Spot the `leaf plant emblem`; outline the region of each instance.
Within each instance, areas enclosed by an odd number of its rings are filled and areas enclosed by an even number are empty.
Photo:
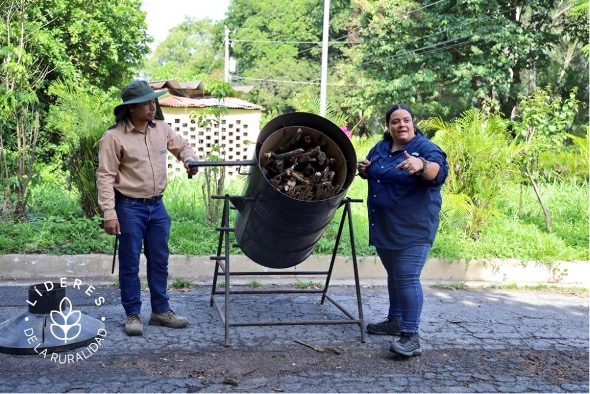
[[[59,307],[59,311],[53,310],[50,315],[51,319],[53,322],[50,326],[50,330],[55,338],[62,340],[66,343],[70,340],[74,340],[81,332],[81,326],[79,322],[81,318],[81,312],[77,310],[73,310],[71,302],[68,297],[64,297],[60,303]]]

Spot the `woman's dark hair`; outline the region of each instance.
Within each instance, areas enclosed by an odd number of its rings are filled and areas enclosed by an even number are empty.
[[[383,139],[388,140],[393,140],[389,131],[389,123],[392,113],[398,110],[404,110],[408,112],[411,116],[415,132],[418,134],[423,135],[422,131],[417,127],[414,121],[414,116],[410,108],[403,104],[398,103],[391,106],[386,112],[385,119],[386,129],[383,136]]]

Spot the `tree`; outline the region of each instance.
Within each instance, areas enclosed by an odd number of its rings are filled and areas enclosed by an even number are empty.
[[[38,78],[32,90],[22,91],[11,91],[7,88],[0,92],[2,97],[13,97],[33,94],[41,106],[41,126],[43,126],[43,113],[54,98],[46,92],[49,86],[53,81],[61,80],[96,87],[105,91],[114,86],[119,87],[133,77],[143,62],[143,55],[149,51],[145,14],[140,8],[141,0],[99,0],[91,2],[83,0],[46,0],[42,1],[20,0],[3,0],[0,9],[2,20],[0,28],[0,60],[5,66],[17,57],[21,62],[28,61],[29,80],[34,81],[39,72],[44,73],[43,78]],[[16,54],[14,42],[16,38],[14,32],[22,31],[27,45]],[[0,122],[10,123],[11,118],[0,112]],[[18,105],[17,100],[10,99],[12,107]],[[15,19],[15,9],[19,9],[20,17]]]
[[[550,88],[549,93],[564,98],[568,97],[572,89],[576,88],[576,98],[579,104],[575,122],[578,125],[588,125],[589,109],[588,91],[589,81],[589,75],[588,71],[590,55],[588,39],[590,35],[590,26],[588,22],[589,14],[589,3],[585,0],[566,0],[561,3],[553,16],[553,25],[560,37],[549,57],[550,62],[545,72],[540,73],[539,86]],[[572,128],[572,133],[579,135],[585,135],[584,126]]]
[[[323,18],[323,0],[279,0],[271,2],[265,2],[249,0],[233,0],[230,5],[226,22],[231,32],[232,55],[237,61],[237,74],[233,77],[236,82],[256,85],[248,98],[265,107],[272,113],[280,113],[304,107],[319,96]],[[330,37],[347,37],[344,19],[340,15],[348,9],[349,0],[331,0]],[[343,56],[338,44],[330,47],[329,62],[334,67]]]
[[[227,25],[231,32],[232,55],[237,61],[237,74],[234,78],[247,84],[252,83],[257,87],[249,94],[252,100],[264,106],[271,111],[283,112],[294,108],[293,100],[295,96],[312,97],[315,92],[319,92],[319,79],[320,63],[311,61],[312,53],[318,54],[316,43],[319,37],[310,30],[320,21],[314,19],[311,11],[313,0],[293,1],[282,0],[273,2],[257,2],[249,0],[238,0],[231,3],[228,12]]]
[[[63,80],[87,81],[89,85],[105,90],[115,86],[119,86],[132,79],[143,62],[144,55],[150,51],[148,45],[151,40],[147,34],[147,25],[145,21],[145,13],[141,9],[141,0],[45,0],[41,1],[30,1],[29,17],[42,23],[42,30],[48,33],[51,39],[41,42],[35,54],[52,67],[54,71],[48,81]]]
[[[356,60],[359,75],[363,72],[369,77],[369,89],[375,104],[379,106],[389,105],[392,99],[412,105],[417,113],[432,114],[450,118],[473,106],[480,107],[485,100],[494,99],[500,103],[501,112],[510,115],[520,93],[530,92],[535,88],[539,73],[545,73],[550,62],[549,55],[560,41],[559,31],[555,27],[553,18],[558,2],[554,0],[516,0],[509,3],[495,0],[449,1],[428,3],[420,1],[406,0],[393,2],[386,0],[352,0],[355,14],[355,28],[362,43],[362,56]],[[358,92],[365,98],[367,93]]]
[[[510,179],[511,172],[516,170],[511,163],[515,151],[504,120],[498,115],[483,110],[471,109],[449,123],[437,117],[420,122],[421,127],[435,131],[434,141],[446,152],[449,166],[449,175],[444,187],[443,208],[441,212],[446,223],[462,227],[471,238],[477,240],[489,217],[494,214],[494,205],[499,195],[498,191],[503,183]]]
[[[510,116],[517,102],[519,94],[530,94],[536,87],[551,88],[552,93],[565,97],[574,86],[588,87],[587,56],[583,56],[588,34],[588,6],[585,0],[518,0],[510,1],[459,0],[437,1],[413,0],[332,0],[330,14],[330,44],[328,99],[334,108],[346,113],[357,134],[369,134],[382,129],[382,112],[394,102],[403,102],[411,106],[416,114],[426,117],[440,116],[446,119],[457,117],[469,108],[481,108],[484,102],[491,99],[499,103],[502,115]],[[233,80],[256,85],[249,99],[262,104],[273,114],[308,106],[319,94],[319,74],[322,31],[323,0],[307,0],[260,2],[249,0],[233,0],[229,9],[227,23],[231,30],[232,54],[238,61],[238,71]],[[577,124],[587,124],[588,88],[577,90],[581,107]]]
[[[0,185],[3,193],[1,215],[20,219],[24,217],[30,193],[30,184],[33,179],[40,125],[40,107],[38,98],[35,92],[44,81],[50,71],[49,67],[31,55],[30,51],[38,41],[49,38],[42,33],[36,36],[27,35],[27,30],[41,27],[37,21],[27,21],[28,3],[24,0],[5,1],[2,5],[2,14],[5,24],[1,26],[0,77],[0,160],[2,167],[0,174]]]
[[[201,188],[205,204],[207,223],[212,226],[220,216],[222,205],[222,200],[213,198],[213,196],[218,196],[223,194],[225,183],[226,170],[224,166],[212,166],[208,167],[204,167],[201,172],[204,179]],[[229,83],[220,81],[209,81],[206,86],[207,91],[215,98],[219,101],[219,106],[213,107],[205,108],[201,114],[191,113],[190,117],[195,120],[200,127],[207,127],[216,128],[221,135],[221,131],[223,118],[228,112],[228,108],[225,104],[224,100],[228,97],[235,96],[236,92]],[[206,157],[207,161],[221,161],[225,160],[225,153],[220,144],[216,143],[211,146],[211,153]]]
[[[91,218],[101,214],[98,204],[98,193],[96,183],[96,172],[98,168],[98,141],[106,131],[114,122],[113,109],[119,102],[117,98],[118,90],[114,88],[107,92],[102,92],[95,88],[87,88],[69,85],[59,81],[52,84],[49,92],[57,98],[56,104],[51,107],[47,119],[48,127],[58,130],[61,134],[65,143],[62,160],[66,163],[68,168],[76,169],[70,173],[70,177],[80,194],[80,205],[87,218]]]
[[[541,193],[539,183],[540,173],[539,168],[540,156],[543,151],[551,150],[556,154],[563,150],[568,137],[567,132],[571,130],[576,112],[577,102],[575,95],[575,90],[570,93],[570,99],[552,98],[547,90],[538,89],[529,96],[521,96],[517,109],[516,120],[511,123],[515,133],[515,139],[519,144],[519,154],[518,167],[523,177],[532,187],[545,216],[547,232],[552,233],[552,223],[550,211],[545,203]]]
[[[105,91],[114,86],[118,86],[132,77],[143,60],[143,54],[147,52],[149,39],[146,32],[145,15],[140,9],[141,0],[99,0],[92,2],[80,0],[1,0],[0,5],[0,119],[0,159],[3,163],[0,184],[3,188],[4,199],[15,205],[14,214],[20,217],[24,215],[28,197],[28,186],[35,175],[34,166],[40,152],[44,154],[43,160],[50,161],[54,153],[50,148],[51,144],[59,143],[59,133],[45,127],[45,114],[55,99],[47,90],[53,81],[61,80],[76,84],[89,86]]]
[[[216,26],[210,19],[201,19],[187,18],[180,24],[172,29],[166,39],[157,46],[153,55],[149,57],[147,64],[143,71],[146,79],[157,80],[173,79],[181,81],[188,81],[210,79],[215,80],[223,77],[223,40],[220,25]]]

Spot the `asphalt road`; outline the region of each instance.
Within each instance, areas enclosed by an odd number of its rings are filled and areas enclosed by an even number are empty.
[[[177,313],[188,317],[190,323],[187,329],[171,329],[146,325],[143,337],[127,337],[123,332],[124,315],[115,287],[97,286],[90,297],[84,293],[86,283],[78,290],[68,286],[67,294],[75,308],[97,319],[104,318],[107,334],[102,342],[92,351],[83,347],[54,355],[49,354],[17,355],[0,353],[0,392],[400,392],[589,392],[589,303],[587,297],[540,291],[507,291],[488,289],[448,290],[425,286],[425,302],[421,332],[424,353],[421,357],[397,358],[388,350],[392,337],[368,336],[362,344],[359,327],[354,324],[322,325],[286,325],[229,327],[230,347],[225,346],[224,326],[216,309],[209,305],[210,288],[200,287],[186,291],[170,290],[171,304]],[[233,295],[230,302],[230,322],[243,322],[347,319],[331,302],[320,306],[320,295],[313,294]],[[0,323],[29,310],[26,302],[28,291],[26,286],[0,286]],[[387,293],[385,287],[362,287],[361,292],[365,322],[382,320],[387,310]],[[357,300],[354,287],[332,285],[329,294],[357,318]],[[149,293],[144,292],[143,321],[149,320]],[[100,296],[106,301],[99,307],[93,303]],[[88,357],[71,357],[69,362],[67,355],[80,353]]]

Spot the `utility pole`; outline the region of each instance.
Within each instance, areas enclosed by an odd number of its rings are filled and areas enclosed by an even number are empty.
[[[230,77],[229,70],[230,66],[229,45],[229,35],[230,31],[227,26],[224,26],[225,37],[224,39],[225,43],[225,47],[224,68],[224,81],[228,83],[230,82]]]
[[[322,51],[321,75],[320,96],[320,116],[325,116],[326,111],[327,91],[327,78],[328,56],[329,30],[329,22],[330,18],[329,14],[330,4],[330,0],[324,0],[323,34]]]

